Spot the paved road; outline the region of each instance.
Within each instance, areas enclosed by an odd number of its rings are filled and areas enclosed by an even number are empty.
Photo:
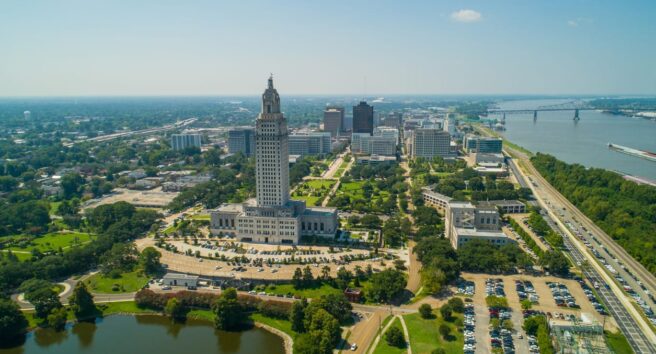
[[[654,335],[643,320],[636,312],[632,305],[627,303],[628,299],[620,299],[616,293],[603,287],[600,292],[603,301],[616,321],[632,347],[638,353],[656,353],[656,348],[650,338]],[[608,274],[602,274],[604,272],[591,254],[587,253],[566,227],[561,223],[557,222],[552,202],[548,203],[541,202],[541,207],[551,213],[550,223],[562,231],[568,251],[576,261],[581,263],[585,260],[595,263],[585,271],[587,277],[602,284],[612,282]],[[599,229],[590,221],[546,181],[533,167],[524,154],[523,162],[532,177],[529,187],[540,201],[545,200],[556,200],[563,205],[567,205],[566,209],[576,215],[578,220],[587,220],[589,230]],[[514,156],[523,156],[521,152],[512,150]],[[512,171],[524,176],[523,172],[518,169]],[[612,284],[614,288],[619,289],[616,285]]]

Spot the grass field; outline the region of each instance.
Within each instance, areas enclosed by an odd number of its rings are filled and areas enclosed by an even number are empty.
[[[321,179],[317,180],[309,180],[302,183],[295,191],[292,196],[292,199],[299,200],[305,200],[308,206],[316,206],[320,204],[327,195],[336,182],[337,181],[332,180],[328,180]]]
[[[607,331],[604,331],[609,347],[617,354],[629,354],[634,353],[627,340],[625,336],[620,332],[615,333]]]
[[[407,352],[406,348],[399,348],[391,346],[387,343],[385,339],[385,335],[383,334],[374,351],[374,354],[401,354]],[[395,326],[402,330],[402,327],[399,318],[394,318],[393,322],[389,328]]]
[[[289,293],[302,297],[311,298],[317,298],[322,295],[333,294],[339,294],[343,292],[327,284],[322,284],[320,287],[304,289],[295,289],[292,284],[280,284],[274,286],[272,285],[266,288],[266,293],[280,294],[285,295]]]
[[[31,252],[35,249],[43,253],[58,251],[60,247],[64,251],[71,247],[84,244],[92,241],[96,236],[87,233],[75,232],[58,232],[54,233],[49,233],[38,237],[18,235],[12,237],[18,244],[9,247],[5,250],[3,252],[10,250],[21,260],[31,259]]]
[[[413,353],[429,354],[436,348],[442,348],[448,353],[462,352],[464,341],[462,333],[458,331],[457,327],[451,322],[445,321],[441,316],[437,310],[434,310],[435,318],[431,319],[424,319],[417,313],[406,315],[404,317],[410,336],[410,344]],[[448,341],[443,339],[437,328],[444,322],[451,328],[452,339]],[[462,315],[454,314],[458,317],[462,317]]]
[[[134,292],[139,290],[148,282],[149,278],[142,274],[140,270],[127,273],[122,273],[121,277],[116,279],[106,277],[99,273],[95,274],[86,281],[88,284],[91,291],[98,293],[117,293]],[[118,285],[116,291],[114,290],[115,284]]]
[[[265,324],[272,327],[280,330],[289,335],[293,338],[297,335],[297,332],[293,331],[291,327],[291,322],[287,320],[271,318],[258,313],[253,313],[250,317],[253,321]]]

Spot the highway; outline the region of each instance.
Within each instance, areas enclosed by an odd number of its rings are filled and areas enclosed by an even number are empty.
[[[527,185],[533,192],[540,205],[549,214],[544,217],[555,230],[561,230],[568,252],[578,264],[590,264],[584,270],[585,276],[598,284],[609,284],[608,288],[600,285],[598,292],[602,302],[608,309],[636,353],[656,353],[654,342],[656,337],[646,321],[631,303],[632,299],[628,297],[614,280],[610,273],[585,246],[586,237],[580,239],[575,235],[584,234],[592,239],[593,235],[599,242],[607,247],[624,264],[627,269],[637,269],[633,272],[649,286],[653,275],[649,274],[644,274],[635,266],[637,262],[622,250],[622,254],[615,250],[620,247],[589,220],[541,176],[523,153],[506,148],[518,157],[527,171],[520,170],[514,161],[510,159],[509,166],[519,182],[526,184],[527,174],[533,177],[527,177],[532,182]],[[580,232],[584,224],[589,233]],[[579,222],[583,224],[579,228],[575,227]],[[627,257],[631,260],[623,260],[619,257]],[[645,272],[644,267],[640,266]]]

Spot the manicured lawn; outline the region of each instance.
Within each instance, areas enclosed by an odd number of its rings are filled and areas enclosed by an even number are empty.
[[[62,202],[50,202],[50,209],[49,211],[50,215],[58,215],[58,209]]]
[[[292,330],[290,321],[286,320],[267,317],[259,313],[253,313],[250,317],[253,321],[265,324],[272,327],[280,330],[291,336],[293,338],[298,334]]]
[[[385,335],[383,334],[374,351],[374,354],[398,354],[405,353],[408,351],[404,348],[400,348],[391,346],[387,343],[385,339]],[[394,318],[392,325],[388,329],[395,326],[402,330],[402,327],[399,318]]]
[[[426,353],[430,354],[433,350],[439,347],[444,349],[448,353],[462,352],[464,341],[462,333],[460,333],[454,323],[446,321],[442,318],[438,311],[434,309],[433,313],[437,316],[432,319],[424,319],[417,313],[406,315],[404,317],[410,337],[410,344],[413,353]],[[448,341],[443,339],[437,328],[443,323],[446,323],[451,329],[452,340]],[[456,314],[456,316],[461,317],[463,315]]]
[[[86,281],[88,284],[91,291],[97,293],[116,293],[135,292],[139,290],[148,282],[149,278],[142,274],[141,275],[139,270],[127,273],[122,273],[120,277],[115,279],[104,276],[100,273],[95,274]],[[119,290],[115,291],[113,289],[115,284],[117,284]]]
[[[625,336],[620,332],[615,333],[607,331],[604,331],[609,347],[617,354],[627,354],[634,353],[628,342]]]
[[[30,252],[34,249],[37,249],[42,252],[55,251],[61,247],[64,250],[69,247],[90,242],[95,237],[87,233],[75,232],[63,232],[59,233],[49,233],[42,236],[32,238],[29,244],[22,248],[18,246],[9,247],[12,251],[25,251]]]
[[[22,253],[23,252],[22,250],[20,254],[19,252],[12,252],[17,258],[19,261],[23,261],[31,259],[32,257],[31,253]],[[4,252],[6,253],[9,251],[7,250],[0,250],[0,252]]]
[[[292,284],[278,284],[280,285],[270,286],[265,290],[268,293],[281,294],[285,295],[289,293],[302,297],[311,298],[317,298],[322,295],[333,294],[339,294],[343,292],[327,284],[322,284],[320,287],[303,289],[295,289]]]
[[[320,204],[337,181],[332,180],[328,180],[320,179],[318,180],[309,180],[302,183],[295,191],[292,196],[292,199],[299,200],[305,200],[308,206],[316,206]]]
[[[195,220],[205,220],[209,221],[210,219],[210,215],[208,214],[195,214],[190,217],[190,219]]]

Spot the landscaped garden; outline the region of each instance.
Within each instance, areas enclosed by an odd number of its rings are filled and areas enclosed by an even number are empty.
[[[65,231],[67,232],[58,232],[50,233],[40,236],[33,236],[23,235],[13,236],[5,238],[4,248],[3,253],[9,250],[21,260],[30,259],[34,252],[42,253],[57,252],[61,249],[63,252],[72,247],[85,244],[91,241],[95,236],[88,233]]]
[[[337,181],[332,180],[318,179],[316,180],[309,180],[305,181],[298,186],[292,195],[292,199],[306,201],[308,206],[319,206]]]
[[[141,289],[148,282],[149,278],[145,275],[141,269],[133,271],[119,274],[115,277],[98,273],[94,275],[84,282],[88,284],[90,291],[97,293],[116,293],[135,292]]]

